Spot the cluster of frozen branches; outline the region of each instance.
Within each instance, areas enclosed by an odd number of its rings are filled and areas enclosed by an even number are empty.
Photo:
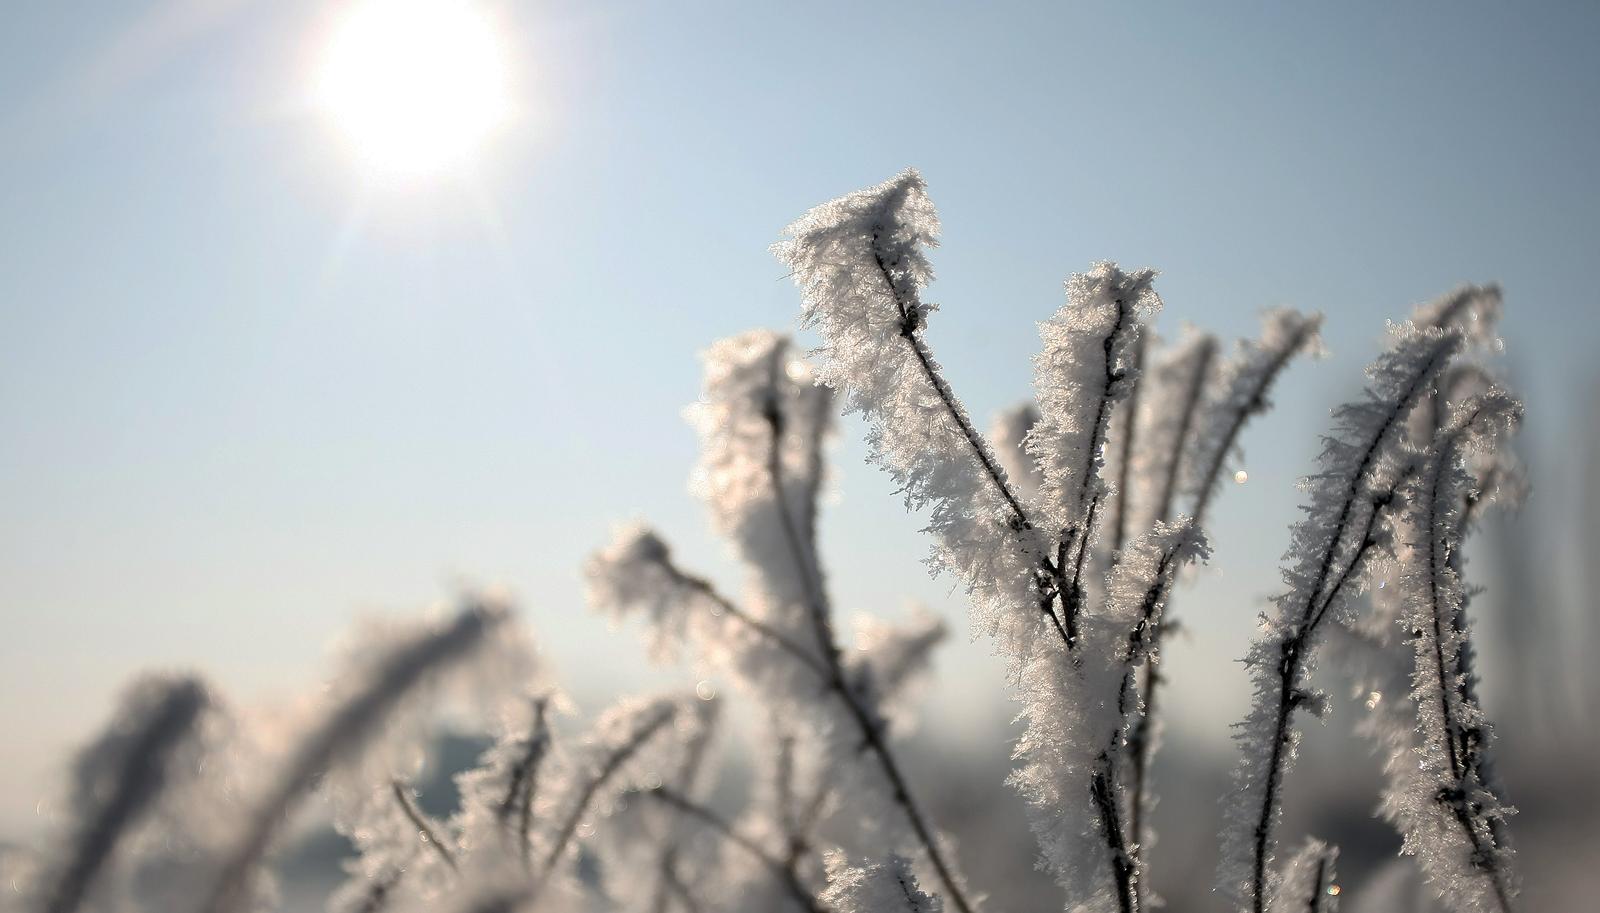
[[[870,454],[927,521],[933,564],[970,594],[973,624],[1006,657],[1021,724],[1011,781],[1027,803],[1040,857],[1072,912],[1135,913],[1158,903],[1149,888],[1162,651],[1184,575],[1209,556],[1206,525],[1247,426],[1296,357],[1320,354],[1320,316],[1271,310],[1259,335],[1231,348],[1193,328],[1169,344],[1156,337],[1156,272],[1098,263],[1066,281],[1066,302],[1041,325],[1032,399],[980,432],[933,357],[926,298],[939,223],[920,176],[909,173],[819,206],[790,226],[775,250],[802,290],[802,323],[823,339],[811,362],[785,336],[759,330],[719,341],[704,352],[704,393],[689,415],[702,444],[695,489],[745,572],[737,590],[720,587],[644,524],[626,525],[585,566],[590,603],[616,620],[640,619],[656,659],[690,658],[754,709],[756,788],[738,809],[714,800],[722,701],[712,690],[621,701],[582,728],[505,607],[481,599],[438,621],[363,628],[327,688],[290,720],[252,725],[191,677],[151,677],[132,686],[113,724],[76,762],[57,847],[8,858],[9,904],[32,913],[128,908],[150,881],[161,883],[160,910],[237,913],[271,904],[270,857],[299,808],[318,796],[356,852],[331,906],[342,913],[604,909],[681,913],[717,910],[853,913],[973,913],[983,904],[903,759],[912,689],[946,630],[933,616],[859,621],[848,640],[837,616],[819,541],[826,447],[838,406],[865,417]],[[1324,643],[1347,656],[1389,778],[1381,806],[1437,895],[1456,913],[1511,912],[1515,894],[1505,804],[1490,765],[1490,729],[1477,697],[1462,544],[1484,507],[1518,490],[1519,470],[1501,450],[1521,408],[1492,378],[1499,290],[1467,286],[1393,324],[1361,397],[1337,410],[1285,557],[1283,584],[1245,657],[1256,695],[1235,736],[1242,753],[1228,807],[1219,885],[1242,911],[1332,913],[1336,849],[1308,836],[1290,858],[1279,858],[1280,826],[1303,715],[1327,712],[1311,678]],[[456,775],[460,804],[444,817],[425,811],[415,790],[440,708],[469,708],[495,739],[473,768]]]
[[[911,173],[822,205],[791,226],[777,250],[802,289],[804,323],[822,334],[820,379],[867,419],[872,457],[890,472],[913,508],[928,508],[936,566],[955,574],[971,593],[975,620],[1008,658],[1026,729],[1018,744],[1014,782],[1032,807],[1042,862],[1066,891],[1068,909],[1136,911],[1146,903],[1148,776],[1165,617],[1178,571],[1206,555],[1203,528],[1226,463],[1248,419],[1266,408],[1269,389],[1294,355],[1316,350],[1318,319],[1284,311],[1269,313],[1262,336],[1219,361],[1215,339],[1193,331],[1162,354],[1150,341],[1149,322],[1161,305],[1151,272],[1101,263],[1067,281],[1067,303],[1040,327],[1043,347],[1035,362],[1036,401],[1000,417],[993,442],[980,435],[935,360],[928,338],[928,249],[937,242],[938,222],[920,176]],[[1488,732],[1474,688],[1459,548],[1470,516],[1500,485],[1492,454],[1520,407],[1493,383],[1453,383],[1470,350],[1491,350],[1500,297],[1496,288],[1466,287],[1420,309],[1395,327],[1360,399],[1338,409],[1285,560],[1285,583],[1245,659],[1257,685],[1253,708],[1236,730],[1242,757],[1228,811],[1220,886],[1251,913],[1288,904],[1289,891],[1331,864],[1331,853],[1314,847],[1284,866],[1276,861],[1277,832],[1301,710],[1321,715],[1327,703],[1309,684],[1317,653],[1331,626],[1355,624],[1355,598],[1376,566],[1397,560],[1406,601],[1397,621],[1413,646],[1409,711],[1384,806],[1442,895],[1457,909],[1509,908],[1512,896],[1504,818],[1485,756]],[[1436,416],[1431,434],[1414,432],[1425,415]]]

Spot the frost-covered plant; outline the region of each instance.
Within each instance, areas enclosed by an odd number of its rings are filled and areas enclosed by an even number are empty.
[[[1497,388],[1460,404],[1421,462],[1407,506],[1407,521],[1416,538],[1401,560],[1402,621],[1415,650],[1412,695],[1417,711],[1417,749],[1385,764],[1392,779],[1385,795],[1385,813],[1405,833],[1407,850],[1418,855],[1428,876],[1460,910],[1509,910],[1513,890],[1503,824],[1510,811],[1496,793],[1487,764],[1488,725],[1476,695],[1465,617],[1467,596],[1459,567],[1465,527],[1475,481],[1466,468],[1467,453],[1492,448],[1520,417],[1521,406]]]
[[[1161,650],[1182,575],[1210,555],[1205,526],[1243,432],[1293,358],[1320,352],[1320,316],[1277,309],[1225,358],[1215,337],[1191,329],[1169,346],[1154,334],[1156,272],[1097,263],[1066,281],[1066,302],[1041,325],[1032,401],[1001,414],[984,437],[946,379],[928,341],[930,260],[939,225],[922,179],[912,171],[820,206],[790,225],[775,250],[802,289],[802,322],[823,338],[811,362],[785,335],[759,330],[719,341],[706,350],[703,396],[688,412],[702,447],[694,487],[746,572],[737,596],[683,565],[662,535],[640,524],[626,526],[585,565],[589,602],[615,619],[643,618],[655,657],[689,655],[730,682],[753,709],[755,787],[735,811],[715,789],[722,702],[707,689],[617,701],[583,729],[504,605],[476,599],[445,620],[364,625],[347,645],[338,675],[280,732],[222,712],[208,690],[189,678],[147,678],[131,689],[116,723],[79,757],[64,835],[51,852],[0,858],[26,913],[139,908],[227,913],[265,906],[271,853],[308,797],[327,799],[333,825],[357,851],[329,905],[335,913],[568,911],[858,913],[972,913],[982,905],[904,764],[911,693],[947,628],[927,612],[897,623],[859,617],[846,640],[818,548],[826,448],[837,403],[865,417],[871,459],[889,472],[910,508],[927,511],[934,570],[951,574],[971,596],[973,621],[1005,657],[1021,723],[1011,781],[1024,798],[1041,860],[1076,913],[1136,913],[1159,902],[1148,889]],[[1303,712],[1322,717],[1328,702],[1311,684],[1319,652],[1331,640],[1351,659],[1388,778],[1382,807],[1435,891],[1455,913],[1510,913],[1515,890],[1505,804],[1487,756],[1490,729],[1478,698],[1461,543],[1484,506],[1520,490],[1520,469],[1500,446],[1521,413],[1487,367],[1502,299],[1496,286],[1464,286],[1392,326],[1361,398],[1337,409],[1285,559],[1284,582],[1244,660],[1255,683],[1254,706],[1234,734],[1243,753],[1230,796],[1220,887],[1248,913],[1335,913],[1334,848],[1313,839],[1280,862],[1278,832]],[[493,738],[472,769],[456,773],[458,807],[432,811],[416,792],[442,709],[453,705]],[[141,898],[134,874],[165,866],[164,892]],[[1381,583],[1364,618],[1354,598],[1374,579]]]
[[[1470,593],[1462,580],[1463,542],[1470,524],[1505,469],[1491,455],[1520,417],[1521,405],[1494,386],[1448,403],[1449,417],[1435,433],[1428,453],[1420,455],[1400,527],[1404,535],[1385,595],[1371,615],[1342,636],[1343,651],[1355,670],[1356,691],[1364,697],[1370,715],[1363,728],[1383,753],[1386,779],[1382,812],[1404,835],[1404,850],[1418,858],[1427,881],[1450,909],[1461,911],[1511,911],[1515,887],[1504,820],[1513,812],[1499,795],[1488,758],[1490,728],[1479,702],[1466,614]]]
[[[1164,604],[1171,568],[1128,523],[1155,523],[1153,536],[1166,535],[1178,479],[1193,499],[1191,519],[1179,527],[1195,537],[1219,482],[1220,469],[1248,418],[1265,408],[1267,391],[1291,357],[1316,347],[1317,319],[1275,312],[1260,342],[1245,346],[1207,393],[1212,345],[1201,337],[1155,372],[1163,389],[1145,429],[1163,445],[1156,455],[1132,459],[1139,415],[1112,419],[1120,404],[1138,398],[1146,324],[1159,306],[1150,270],[1126,272],[1104,263],[1068,281],[1068,304],[1040,328],[1045,347],[1035,363],[1036,408],[1015,410],[996,425],[1004,459],[977,432],[940,370],[925,337],[930,306],[921,296],[933,273],[925,251],[937,242],[938,221],[919,174],[909,171],[888,182],[819,206],[793,225],[776,249],[803,291],[803,321],[823,335],[819,376],[867,419],[873,459],[888,468],[912,507],[930,507],[936,566],[956,572],[974,597],[975,616],[1009,657],[1028,730],[1019,743],[1016,782],[1032,805],[1046,865],[1068,891],[1069,909],[1134,911],[1141,905],[1143,827],[1128,825],[1144,808],[1143,771],[1151,739],[1136,675],[1159,645],[1160,608],[1128,640],[1086,634],[1085,627],[1118,632],[1127,621],[1124,594],[1143,592],[1145,605]],[[1256,680],[1256,704],[1236,734],[1244,754],[1230,802],[1222,886],[1246,908],[1263,913],[1281,875],[1271,869],[1286,772],[1296,750],[1295,714],[1325,705],[1308,683],[1327,620],[1343,615],[1372,559],[1388,550],[1391,515],[1413,500],[1419,455],[1406,441],[1407,424],[1468,339],[1490,335],[1499,292],[1468,287],[1420,310],[1412,322],[1393,328],[1391,347],[1372,368],[1368,396],[1337,411],[1319,472],[1307,481],[1311,504],[1293,531],[1286,583],[1246,660]],[[1104,466],[1106,453],[1123,453],[1122,484],[1102,606],[1091,614],[1086,603],[1093,551],[1102,548],[1105,503],[1118,495]],[[1098,715],[1116,693],[1122,722],[1109,742]],[[1040,470],[1025,471],[1015,448],[1022,428],[1021,445]],[[1120,755],[1132,756],[1137,775],[1122,776]],[[1147,697],[1160,677],[1146,674]],[[1113,427],[1125,436],[1112,447]]]
[[[331,767],[342,762],[360,765],[377,755],[379,765],[387,765],[388,748],[416,750],[414,745],[397,745],[375,736],[404,709],[405,701],[437,676],[463,664],[477,652],[489,646],[508,623],[506,609],[488,603],[474,603],[441,626],[406,633],[355,661],[349,673],[335,680],[337,694],[292,747],[276,776],[272,777],[219,866],[215,882],[199,908],[204,913],[228,913],[244,903],[251,878],[289,812]],[[398,797],[404,789],[392,787]]]
[[[1283,576],[1289,590],[1274,599],[1273,609],[1263,617],[1264,631],[1244,659],[1254,678],[1256,701],[1235,735],[1243,754],[1229,808],[1229,825],[1224,832],[1223,886],[1259,913],[1269,898],[1275,831],[1281,813],[1284,778],[1299,741],[1293,717],[1302,708],[1320,716],[1327,699],[1310,688],[1309,680],[1327,621],[1345,612],[1376,550],[1387,547],[1384,517],[1415,467],[1405,446],[1405,423],[1462,346],[1460,333],[1408,324],[1392,328],[1390,346],[1368,370],[1371,385],[1362,399],[1335,410],[1336,431],[1325,439],[1320,472],[1309,479],[1307,515],[1294,528]]]
[[[856,650],[842,651],[817,546],[818,500],[823,477],[822,449],[831,421],[828,389],[812,384],[809,366],[795,357],[786,337],[755,331],[719,342],[705,353],[706,377],[703,399],[689,413],[703,443],[697,485],[718,530],[731,539],[750,572],[745,605],[736,604],[701,577],[682,570],[658,535],[639,527],[627,528],[589,563],[590,597],[596,607],[618,614],[649,614],[656,651],[671,652],[688,633],[701,655],[727,669],[773,712],[803,727],[788,744],[783,781],[791,781],[798,751],[814,754],[811,768],[827,771],[828,790],[844,797],[861,822],[883,830],[891,846],[904,844],[925,858],[954,906],[964,912],[972,908],[941,839],[916,798],[890,742],[890,722],[904,685],[945,633],[941,624],[921,618],[902,628],[870,623],[859,632]],[[787,814],[782,824],[787,842],[808,843],[816,814]],[[799,883],[800,857],[784,852],[781,881],[790,889]],[[674,793],[657,792],[659,797],[710,824],[712,816]],[[749,840],[728,827],[714,825],[737,844]],[[829,801],[819,785],[809,790],[812,804]],[[772,851],[752,854],[767,863]]]

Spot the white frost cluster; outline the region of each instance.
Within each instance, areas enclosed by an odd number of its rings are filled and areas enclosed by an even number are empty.
[[[842,395],[847,409],[866,417],[871,458],[888,472],[910,508],[929,510],[929,529],[940,543],[933,561],[952,571],[970,589],[983,617],[1007,640],[1029,636],[1037,615],[1032,594],[1036,573],[1055,545],[1036,529],[989,443],[978,434],[921,338],[933,307],[920,296],[933,275],[924,251],[937,243],[938,221],[920,174],[908,171],[889,181],[818,206],[786,229],[787,239],[773,248],[781,261],[790,267],[802,294],[802,324],[819,330],[824,342],[817,377]],[[1028,606],[1025,619],[1010,617],[1017,606]]]
[[[1141,375],[1136,355],[1145,324],[1159,312],[1162,303],[1153,288],[1155,270],[1124,271],[1105,261],[1067,281],[1068,302],[1039,327],[1043,345],[1033,364],[1040,417],[1027,442],[1043,471],[1042,499],[1053,525],[1075,537],[1068,550],[1080,551],[1093,541],[1092,502],[1105,496],[1105,482],[1099,471],[1115,404],[1127,398]]]
[[[715,529],[732,540],[750,567],[761,576],[759,588],[774,613],[787,610],[803,618],[822,587],[819,562],[810,552],[814,547],[817,499],[823,480],[822,451],[832,418],[830,390],[812,382],[809,366],[795,355],[787,338],[768,331],[754,331],[719,341],[702,354],[705,372],[702,399],[687,411],[701,441],[701,458],[695,474],[696,487],[709,509]],[[804,634],[804,624],[790,621],[797,634]]]
[[[1019,765],[1012,779],[1028,801],[1044,864],[1068,892],[1070,910],[1096,913],[1128,908],[1117,896],[1118,889],[1137,890],[1140,874],[1136,844],[1128,825],[1127,743],[1129,734],[1142,711],[1135,675],[1147,661],[1177,574],[1186,565],[1209,555],[1203,538],[1191,522],[1182,520],[1157,526],[1131,543],[1108,577],[1104,610],[1088,616],[1074,661],[1063,662],[1039,653],[1019,678],[1026,730],[1014,751]]]
[[[842,852],[829,853],[826,860],[828,885],[820,897],[823,903],[836,913],[942,913],[943,906],[939,899],[920,890],[909,860],[893,854],[883,861],[852,865]]]
[[[1481,285],[1467,284],[1417,307],[1413,312],[1412,321],[1418,327],[1458,331],[1471,347],[1494,350],[1500,346],[1496,333],[1503,306],[1503,294],[1498,284]]]

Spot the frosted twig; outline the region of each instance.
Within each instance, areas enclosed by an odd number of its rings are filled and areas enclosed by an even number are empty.
[[[924,337],[927,309],[917,298],[914,290],[903,288],[891,271],[891,264],[887,261],[880,230],[872,234],[872,257],[883,280],[887,295],[897,310],[900,322],[899,337],[905,341],[921,369],[923,377],[939,398],[947,415],[959,431],[990,482],[1008,505],[1021,529],[1034,529],[1035,525],[1021,501],[1012,489],[991,450],[973,426],[964,409],[960,407],[951,387],[940,371]]]
[[[897,855],[891,855],[883,861],[858,866],[851,865],[843,852],[832,852],[826,859],[828,886],[822,896],[823,901],[838,913],[941,913],[942,905],[939,897],[930,895],[920,890],[909,860]]]
[[[413,800],[409,787],[398,779],[391,781],[391,792],[398,805],[409,822],[415,827],[422,842],[431,847],[451,871],[459,873],[459,866],[454,856]]]
[[[767,468],[784,532],[809,602],[809,614],[826,669],[826,685],[842,702],[857,725],[866,748],[874,755],[890,784],[893,802],[901,807],[924,850],[956,907],[963,913],[970,913],[972,908],[943,854],[936,838],[911,793],[894,755],[884,738],[881,726],[846,681],[830,619],[831,611],[821,584],[820,566],[814,552],[807,548],[784,495],[785,487],[779,455],[784,427],[781,411],[774,404],[765,414],[771,433]]]
[[[252,870],[270,844],[290,808],[310,788],[318,774],[343,755],[358,748],[366,734],[386,717],[390,710],[431,673],[460,660],[481,643],[507,616],[503,610],[475,604],[457,615],[448,626],[394,649],[375,669],[371,679],[337,706],[300,744],[284,772],[246,825],[243,837],[224,858],[213,887],[200,908],[205,913],[230,913],[243,897]]]
[[[1203,436],[1196,449],[1195,472],[1188,487],[1195,500],[1191,513],[1197,524],[1204,525],[1213,498],[1221,483],[1223,464],[1236,447],[1241,432],[1250,419],[1268,409],[1268,393],[1290,361],[1299,353],[1318,350],[1321,315],[1304,315],[1287,308],[1267,313],[1263,333],[1259,342],[1241,343],[1240,352],[1226,365],[1220,399],[1207,405],[1207,415],[1201,425]]]
[[[1109,551],[1114,558],[1128,538],[1135,451],[1134,447],[1138,431],[1141,396],[1144,387],[1143,364],[1148,354],[1149,342],[1142,334],[1132,356],[1133,366],[1140,372],[1129,390],[1121,431],[1118,462],[1119,478],[1117,489],[1117,507],[1113,529],[1113,539]]]
[[[1493,909],[1511,913],[1513,889],[1502,825],[1509,812],[1488,780],[1484,751],[1489,729],[1474,691],[1470,643],[1465,618],[1466,596],[1460,569],[1465,510],[1462,495],[1474,482],[1464,467],[1467,450],[1487,450],[1519,420],[1522,407],[1503,392],[1494,388],[1459,405],[1436,438],[1418,476],[1406,520],[1418,539],[1402,565],[1403,619],[1415,651],[1412,696],[1417,705],[1417,758],[1412,764],[1392,758],[1384,765],[1392,780],[1386,792],[1385,811],[1406,836],[1406,849],[1418,855],[1429,878],[1457,910]],[[1458,833],[1452,838],[1438,810],[1445,808]]]
[[[820,905],[815,897],[801,882],[794,867],[773,856],[754,839],[741,833],[714,811],[666,787],[660,787],[645,794],[706,825],[728,842],[744,850],[770,870],[774,878],[784,885],[786,891],[805,909],[814,913],[824,913],[825,909]]]
[[[1281,882],[1276,889],[1270,908],[1273,913],[1337,913],[1339,888],[1335,883],[1335,864],[1339,849],[1314,838],[1308,838],[1302,847],[1289,862]]]
[[[104,735],[80,754],[75,764],[80,793],[72,798],[79,814],[71,844],[65,852],[66,862],[44,891],[43,913],[70,913],[77,909],[128,829],[149,809],[166,787],[174,752],[192,735],[211,698],[197,679],[184,677],[168,679],[153,676],[137,682],[127,693],[117,720]]]
[[[1237,353],[1223,364],[1214,395],[1201,404],[1190,398],[1204,394],[1203,382],[1216,350],[1210,337],[1203,337],[1189,391],[1186,416],[1200,409],[1201,415],[1183,419],[1169,466],[1171,470],[1155,520],[1166,520],[1175,493],[1180,487],[1194,498],[1192,515],[1195,526],[1204,530],[1211,499],[1219,487],[1225,458],[1236,449],[1241,432],[1250,419],[1268,408],[1268,393],[1290,361],[1301,352],[1316,350],[1320,316],[1306,316],[1284,308],[1266,313],[1260,339],[1239,342]],[[1136,845],[1147,846],[1145,821],[1150,803],[1149,769],[1156,742],[1156,724],[1162,678],[1159,666],[1159,646],[1172,624],[1165,623],[1154,628],[1151,660],[1146,671],[1143,697],[1145,708],[1129,735],[1132,762],[1131,835]],[[1192,424],[1194,441],[1185,448]]]
[[[1281,783],[1292,749],[1293,711],[1314,700],[1303,685],[1316,646],[1321,622],[1376,541],[1373,536],[1379,512],[1393,496],[1392,491],[1375,498],[1371,493],[1385,474],[1392,476],[1398,471],[1390,467],[1407,418],[1461,346],[1460,334],[1436,330],[1420,331],[1408,325],[1399,329],[1393,347],[1375,363],[1371,373],[1378,386],[1362,401],[1345,406],[1338,413],[1342,428],[1353,441],[1330,436],[1323,456],[1324,472],[1312,478],[1313,504],[1306,518],[1294,527],[1293,567],[1284,571],[1292,590],[1278,599],[1278,612],[1246,658],[1256,677],[1256,704],[1237,736],[1245,755],[1237,776],[1238,802],[1246,813],[1229,827],[1225,867],[1242,857],[1248,872],[1241,894],[1253,913],[1263,913],[1268,900],[1268,877],[1274,827],[1281,810]],[[1240,889],[1229,876],[1223,879],[1228,889]]]
[[[659,707],[633,730],[624,741],[604,755],[598,767],[581,786],[577,800],[557,830],[556,835],[541,863],[541,875],[537,881],[535,891],[546,883],[555,865],[565,851],[596,795],[626,763],[632,757],[659,731],[674,719],[677,710],[672,706],[666,705]]]
[[[1188,450],[1187,446],[1205,388],[1205,381],[1210,371],[1216,350],[1215,339],[1205,335],[1198,344],[1198,349],[1192,356],[1191,374],[1184,380],[1182,400],[1177,412],[1178,421],[1164,476],[1160,484],[1154,515],[1156,521],[1165,522],[1171,519],[1174,500],[1179,487],[1180,473],[1184,466]]]
[[[537,795],[540,770],[549,749],[551,737],[547,717],[550,696],[542,695],[534,700],[534,722],[529,732],[525,751],[512,767],[510,780],[504,796],[495,812],[503,826],[508,824],[512,815],[516,815],[515,829],[522,859],[525,866],[532,867],[532,843],[531,839],[534,801]]]
[[[1038,458],[1044,472],[1043,498],[1054,511],[1052,519],[1058,525],[1056,571],[1051,588],[1061,604],[1061,619],[1069,650],[1077,647],[1079,619],[1084,607],[1084,570],[1098,531],[1100,512],[1110,491],[1101,476],[1104,449],[1115,409],[1133,392],[1141,375],[1137,354],[1145,323],[1161,306],[1153,288],[1154,270],[1126,272],[1109,263],[1097,263],[1086,273],[1074,274],[1067,282],[1068,302],[1040,327],[1043,348],[1035,359],[1035,383],[1042,417],[1029,436],[1029,450]]]

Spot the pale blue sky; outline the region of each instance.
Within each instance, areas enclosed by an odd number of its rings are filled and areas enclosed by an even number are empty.
[[[609,634],[582,609],[578,565],[615,520],[643,515],[661,524],[695,564],[730,570],[685,487],[695,442],[678,413],[698,392],[697,350],[721,334],[792,323],[798,297],[765,247],[806,207],[916,164],[925,173],[946,226],[931,338],[957,387],[981,417],[1027,393],[1035,323],[1059,304],[1063,277],[1099,258],[1161,268],[1168,329],[1187,319],[1231,336],[1252,330],[1258,309],[1279,303],[1326,311],[1332,360],[1298,368],[1249,440],[1251,483],[1228,493],[1217,518],[1218,564],[1190,605],[1226,620],[1188,649],[1197,656],[1239,656],[1256,598],[1271,591],[1296,492],[1333,399],[1351,389],[1387,318],[1462,281],[1499,279],[1508,289],[1507,341],[1530,407],[1529,437],[1559,467],[1594,370],[1600,143],[1600,9],[1591,4],[1429,3],[522,3],[504,5],[526,116],[475,183],[404,190],[366,186],[304,103],[311,54],[327,21],[311,2],[61,2],[12,5],[0,34],[0,726],[0,770],[22,772],[0,791],[0,836],[24,829],[45,772],[101,715],[118,682],[149,663],[199,666],[243,699],[286,694],[312,680],[324,645],[359,608],[415,608],[449,594],[456,579],[511,584],[580,694],[642,684],[636,637]],[[859,423],[845,422],[828,548],[842,606],[883,610],[916,595],[959,617],[959,602],[916,564],[925,546],[880,475],[860,465]],[[986,714],[997,682],[982,647],[958,646],[938,697]],[[1243,679],[1229,666],[1219,699],[1189,709],[1208,720],[1237,717]]]

